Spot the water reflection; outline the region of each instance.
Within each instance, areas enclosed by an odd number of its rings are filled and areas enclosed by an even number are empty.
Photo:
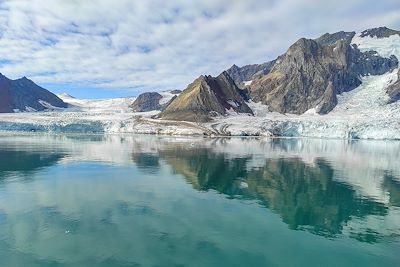
[[[384,177],[383,188],[386,190],[390,197],[389,200],[389,204],[393,206],[400,207],[400,183],[399,179],[391,175],[386,174]]]
[[[41,152],[17,150],[2,148],[0,151],[0,181],[15,173],[28,178],[34,173],[42,169],[53,165],[60,161],[65,155],[60,153],[55,153]]]
[[[184,178],[194,189],[201,191],[214,190],[233,199],[257,201],[261,205],[279,215],[281,219],[290,229],[307,231],[317,235],[333,238],[345,235],[360,241],[372,243],[389,238],[396,238],[400,233],[400,227],[395,222],[400,220],[400,208],[399,143],[393,142],[353,142],[293,139],[289,140],[281,140],[176,138],[99,136],[22,136],[13,138],[5,138],[0,141],[0,179],[4,179],[10,172],[28,176],[47,167],[57,164],[68,164],[72,162],[100,162],[111,165],[134,166],[142,173],[148,175],[158,175],[162,168],[169,167],[172,173]],[[104,223],[111,223],[111,210],[100,219]],[[42,212],[51,214],[58,210],[45,206]],[[120,209],[128,211],[127,207],[119,205]]]
[[[201,149],[180,149],[160,151],[160,156],[176,171],[181,174],[198,190],[206,190],[213,189],[232,198],[241,198],[258,200],[264,206],[280,214],[284,222],[292,229],[305,229],[316,234],[331,237],[341,234],[345,224],[354,217],[363,218],[370,215],[385,216],[388,212],[388,206],[368,197],[359,196],[350,184],[334,181],[335,171],[327,160],[317,158],[313,165],[306,164],[300,158],[289,158],[267,159],[261,167],[247,168],[251,157],[231,158],[227,155],[222,153],[215,153],[210,149],[199,148]],[[386,176],[384,186],[390,188],[390,205],[392,201],[392,196],[400,193],[399,188],[392,185],[397,184],[393,178]],[[365,239],[365,241],[376,241],[377,239]]]

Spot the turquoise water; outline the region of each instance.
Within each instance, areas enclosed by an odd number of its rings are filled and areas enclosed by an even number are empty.
[[[400,142],[347,141],[294,139],[281,140],[180,138],[141,136],[70,136],[12,135],[2,134],[0,138],[0,266],[105,266],[109,267],[120,266],[398,266],[400,257]]]

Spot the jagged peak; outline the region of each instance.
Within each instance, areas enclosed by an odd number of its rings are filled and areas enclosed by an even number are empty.
[[[317,42],[315,40],[309,39],[303,37],[303,38],[298,39],[298,40],[289,47],[289,50],[296,48],[301,47],[309,46],[313,44],[317,44]]]
[[[302,53],[306,54],[313,53],[317,50],[319,45],[315,40],[305,38],[301,38],[291,45],[287,51],[286,55],[289,55],[298,53],[299,51]]]
[[[349,44],[353,38],[355,36],[356,32],[352,32],[338,31],[340,32],[330,33],[326,33],[319,37],[320,38],[315,39],[315,41],[322,45],[333,45],[339,41],[343,41]]]
[[[240,67],[235,64],[234,64],[228,69],[239,69]]]
[[[371,37],[382,38],[386,38],[392,35],[398,34],[399,35],[400,35],[400,31],[395,30],[382,26],[384,27],[380,27],[368,29],[361,32],[360,37],[367,37],[367,36]]]
[[[9,78],[2,73],[0,73],[0,78],[6,79],[14,81],[26,81],[33,82],[33,81],[29,79],[25,76],[22,77],[17,79],[13,80]]]
[[[20,78],[13,81],[28,83],[34,83],[34,82],[25,76],[24,76]]]
[[[225,70],[217,76],[217,78],[224,77],[229,79],[232,80],[231,75],[230,77],[229,73]]]
[[[201,75],[195,79],[189,86],[193,86],[204,83],[207,83],[207,80],[210,78],[206,75]]]

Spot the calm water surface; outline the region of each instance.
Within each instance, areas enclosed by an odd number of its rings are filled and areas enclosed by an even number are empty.
[[[0,139],[0,266],[46,267],[51,266],[253,266],[400,266],[400,142],[304,140],[294,139],[279,140],[179,138],[140,136],[67,136],[14,135],[1,134]]]

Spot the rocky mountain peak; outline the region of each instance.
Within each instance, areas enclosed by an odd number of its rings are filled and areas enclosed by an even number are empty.
[[[139,95],[130,107],[131,107],[134,112],[144,112],[161,109],[160,108],[160,103],[159,103],[162,98],[162,95],[156,92],[146,92]]]
[[[237,70],[240,68],[235,64],[233,64],[230,68],[230,69]]]
[[[267,74],[271,69],[275,62],[275,59],[274,61],[270,61],[260,64],[258,64],[246,65],[242,67],[238,67],[238,66],[234,64],[231,68],[229,68],[226,72],[234,81],[239,88],[243,88],[246,87],[245,82],[251,81],[257,78]]]
[[[184,90],[176,99],[171,102],[159,116],[164,119],[203,122],[212,120],[212,116],[222,115],[226,114],[227,110],[232,110],[239,113],[247,113],[252,114],[252,110],[246,104],[243,96],[244,92],[236,86],[235,83],[226,70],[216,77],[202,75],[199,77]]]
[[[353,89],[361,84],[360,76],[371,75],[380,75],[392,70],[399,66],[396,57],[385,58],[381,57],[375,52],[362,52],[356,47],[351,46],[351,40],[354,36],[354,32],[339,32],[334,34],[326,34],[315,40],[302,38],[289,47],[288,51],[278,58],[269,73],[253,81],[249,87],[250,95],[253,101],[268,105],[269,109],[276,112],[301,114],[314,107],[318,113],[325,114],[332,110],[336,104],[336,95]]]
[[[350,44],[353,37],[355,36],[356,32],[349,32],[342,31],[331,34],[329,33],[327,33],[314,40],[317,42],[322,45],[332,45],[336,43],[338,41],[343,41],[348,44]]]
[[[47,109],[51,106],[52,107],[57,107],[64,108],[68,105],[65,103],[58,97],[52,93],[36,84],[31,80],[25,77],[19,79],[13,80],[8,79],[5,75],[0,74],[0,112],[14,112],[15,110],[24,111],[29,111],[33,110],[40,111]]]
[[[235,85],[235,82],[234,81],[227,71],[223,71],[222,73],[217,76],[217,79],[220,79],[225,81],[225,82],[230,84],[231,85]],[[212,78],[210,75],[209,78]]]
[[[28,86],[31,85],[36,85],[33,81],[29,79],[25,76],[22,76],[24,77],[15,80],[13,81],[21,84],[24,84]]]
[[[385,38],[389,37],[389,36],[397,34],[400,35],[400,31],[393,30],[386,27],[377,27],[379,28],[374,28],[368,29],[362,32],[361,31],[360,37],[364,37],[368,36],[370,37]]]
[[[301,56],[306,57],[307,55],[310,56],[315,56],[318,54],[319,46],[317,42],[311,39],[302,38],[300,39],[290,46],[286,53],[286,56]]]

